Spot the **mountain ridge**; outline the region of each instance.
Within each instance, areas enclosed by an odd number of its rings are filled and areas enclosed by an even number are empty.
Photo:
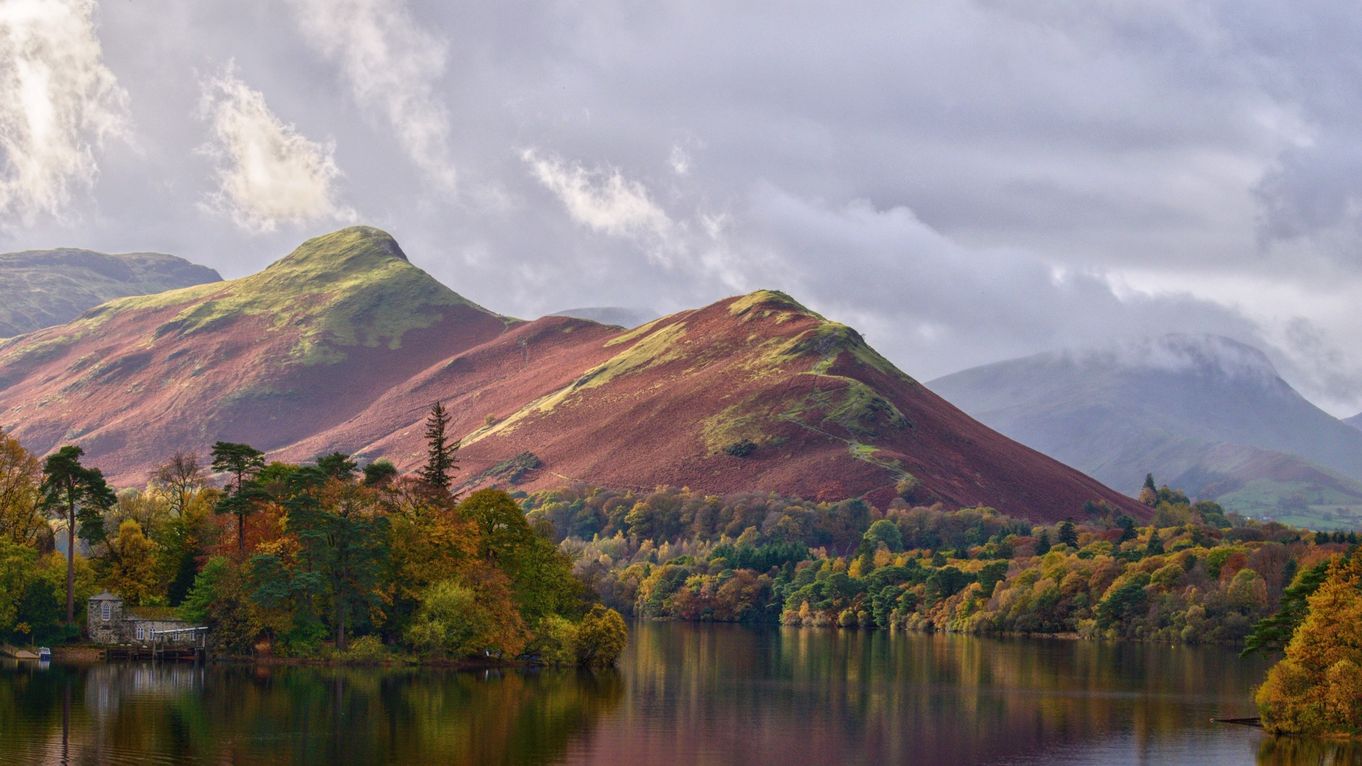
[[[1315,407],[1282,380],[1264,354],[1242,343],[1212,336],[1175,335],[1107,348],[1045,353],[974,368],[932,381],[929,386],[1001,432],[1088,472],[1118,490],[1135,494],[1147,471],[1200,497],[1227,499],[1237,510],[1264,513],[1276,502],[1260,493],[1252,504],[1233,494],[1256,482],[1262,488],[1270,475],[1297,477],[1281,480],[1282,510],[1299,511],[1307,506],[1362,505],[1362,434]]]
[[[141,252],[111,254],[76,248],[60,248],[48,250],[32,250],[0,254],[0,338],[11,337],[73,320],[86,311],[106,301],[126,296],[156,293],[175,288],[220,281],[220,275],[214,270],[169,254]]]
[[[431,401],[442,400],[454,415],[469,487],[497,483],[529,489],[579,481],[614,486],[690,486],[712,492],[769,491],[821,500],[863,496],[887,503],[906,481],[915,502],[994,506],[1006,512],[1051,520],[1078,515],[1089,501],[1101,501],[1139,517],[1143,507],[1081,474],[980,425],[887,362],[852,328],[827,320],[781,292],[759,291],[670,315],[627,330],[566,316],[517,321],[473,304],[411,265],[393,239],[375,228],[353,227],[309,240],[265,270],[241,279],[109,302],[73,322],[0,344],[0,420],[39,453],[74,440],[119,483],[141,483],[156,463],[178,448],[200,449],[218,439],[253,443],[276,459],[303,460],[337,449],[368,459],[388,457],[407,470],[423,460],[422,424]]]

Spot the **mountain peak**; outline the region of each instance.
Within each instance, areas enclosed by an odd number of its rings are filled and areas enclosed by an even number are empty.
[[[787,294],[778,290],[760,289],[753,292],[733,298],[728,306],[730,314],[739,317],[749,316],[764,312],[775,312],[803,314],[822,319],[822,317],[809,309]]]
[[[385,231],[371,226],[352,226],[308,239],[271,267],[295,270],[313,271],[319,269],[337,273],[345,273],[365,270],[384,265],[393,260],[409,264],[409,260],[395,239]]]

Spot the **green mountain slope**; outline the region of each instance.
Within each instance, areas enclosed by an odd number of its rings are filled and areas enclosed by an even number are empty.
[[[0,254],[0,337],[9,337],[70,321],[91,308],[112,299],[128,296],[156,293],[175,288],[220,281],[221,277],[213,270],[170,255],[151,253],[105,254],[76,248]]]

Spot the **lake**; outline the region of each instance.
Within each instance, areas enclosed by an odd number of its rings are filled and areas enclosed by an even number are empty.
[[[201,762],[251,764],[411,763],[472,764],[825,764],[1352,763],[1362,752],[1350,745],[1274,740],[1251,728],[1208,723],[1212,716],[1252,716],[1251,694],[1269,661],[1240,658],[1230,649],[721,625],[639,624],[615,672],[485,672],[122,664],[0,668],[0,763],[92,764]]]

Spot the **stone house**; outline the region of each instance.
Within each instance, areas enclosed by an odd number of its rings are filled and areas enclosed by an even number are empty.
[[[114,594],[104,592],[90,598],[87,605],[87,629],[91,639],[99,644],[118,645],[202,647],[206,628],[199,627],[178,618],[172,609],[149,607],[125,607],[123,600]]]

